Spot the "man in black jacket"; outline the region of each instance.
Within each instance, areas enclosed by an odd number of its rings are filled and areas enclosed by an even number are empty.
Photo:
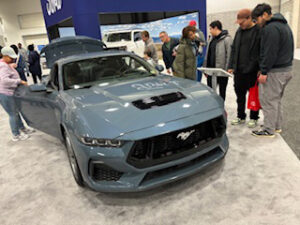
[[[294,55],[294,41],[292,32],[285,18],[280,14],[276,14],[272,15],[271,7],[267,4],[258,4],[252,12],[252,16],[262,28],[260,59],[260,69],[261,73],[259,77],[260,86],[259,91],[260,102],[264,113],[264,125],[261,130],[252,132],[253,135],[259,137],[275,137],[274,132],[281,132],[283,115],[282,110],[281,100],[283,96],[285,88],[292,77],[292,66]]]
[[[259,60],[260,38],[260,27],[253,22],[251,15],[251,10],[247,9],[243,9],[238,12],[237,18],[237,22],[240,27],[237,31],[233,42],[228,72],[234,73],[234,85],[235,91],[237,98],[237,118],[230,123],[233,125],[237,125],[244,124],[246,119],[246,115],[245,111],[247,90],[255,85],[257,79],[257,75],[259,70]],[[247,124],[249,128],[253,128],[257,126],[257,121],[259,117],[259,111],[254,111],[250,110],[250,120]]]
[[[158,35],[163,43],[162,48],[163,60],[165,64],[167,71],[168,74],[171,74],[171,71],[174,59],[175,59],[174,48],[179,44],[179,40],[175,38],[172,38],[168,36],[167,32],[163,31]]]

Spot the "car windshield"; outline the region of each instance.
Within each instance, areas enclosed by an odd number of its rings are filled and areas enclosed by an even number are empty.
[[[95,58],[91,58],[79,61],[72,62],[67,64],[63,66],[63,71],[64,85],[65,89],[75,89],[89,87],[104,81],[126,79],[130,79],[156,75],[157,71],[150,65],[141,59],[130,56],[118,55],[120,56],[108,56]]]
[[[116,33],[108,34],[107,41],[108,42],[116,42],[124,40],[125,41],[131,41],[131,32],[125,32],[121,33]]]

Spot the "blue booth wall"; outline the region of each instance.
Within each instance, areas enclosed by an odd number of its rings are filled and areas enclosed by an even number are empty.
[[[76,35],[83,35],[99,39],[101,39],[101,21],[99,21],[99,13],[120,13],[167,12],[172,12],[185,11],[192,12],[197,11],[199,14],[199,28],[206,34],[206,0],[162,0],[164,1],[156,0],[150,0],[146,1],[136,0],[108,0],[110,1],[101,0],[41,0],[41,3],[47,30],[52,26],[56,25],[68,19],[72,18],[74,28]]]

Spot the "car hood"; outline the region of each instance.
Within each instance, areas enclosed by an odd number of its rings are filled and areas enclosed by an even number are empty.
[[[212,92],[209,88],[196,82],[178,78],[174,78],[169,76],[158,76],[139,79],[134,79],[120,82],[108,83],[103,83],[87,89],[68,90],[66,92],[72,100],[73,109],[80,110],[81,115],[84,117],[86,125],[91,129],[94,134],[99,135],[98,129],[103,128],[103,121],[105,121],[105,127],[111,126],[120,134],[122,134],[150,127],[156,126],[204,112],[217,108],[222,107],[222,103],[216,94]],[[132,102],[141,99],[147,99],[154,96],[158,96],[175,92],[180,92],[187,98],[163,106],[159,106],[143,110],[136,107]]]

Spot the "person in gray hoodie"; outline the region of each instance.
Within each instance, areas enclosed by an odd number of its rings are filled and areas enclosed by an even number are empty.
[[[148,31],[143,31],[142,34],[142,40],[143,40],[145,44],[145,48],[144,52],[149,52],[150,50],[151,56],[151,57],[155,63],[156,64],[158,64],[158,59],[157,50],[156,48],[153,40],[150,36]]]
[[[214,68],[220,68],[227,71],[228,69],[230,58],[231,51],[232,39],[227,30],[222,30],[222,23],[219,21],[213,21],[210,25],[210,32],[212,37],[209,41],[205,58],[203,65],[203,67]],[[219,93],[225,102],[226,96],[226,90],[228,82],[228,77],[217,77],[217,81],[219,85]],[[212,87],[212,77],[206,74],[207,80],[207,85]]]
[[[252,134],[258,137],[274,137],[275,132],[280,133],[282,128],[282,123],[283,117],[281,101],[284,94],[284,91],[287,85],[292,78],[292,67],[294,56],[294,41],[292,32],[285,18],[280,13],[272,15],[272,9],[270,5],[266,4],[258,4],[252,12],[252,18],[256,20],[258,25],[262,27],[260,51],[260,57],[259,66],[261,71],[258,80],[260,84],[259,87],[259,96],[264,116],[264,124],[261,130],[253,131]]]

